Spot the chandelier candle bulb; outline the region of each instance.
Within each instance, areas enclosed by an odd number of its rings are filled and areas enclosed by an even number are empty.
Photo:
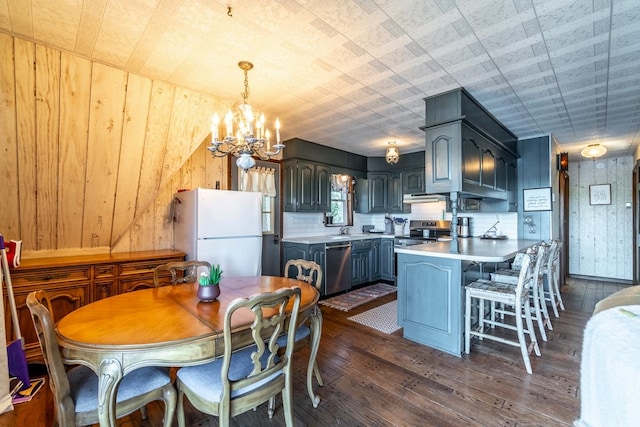
[[[280,123],[278,118],[277,117],[275,122],[276,132],[276,143],[279,144],[280,144]]]

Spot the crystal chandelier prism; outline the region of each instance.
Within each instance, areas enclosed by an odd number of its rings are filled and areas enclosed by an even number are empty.
[[[257,114],[247,102],[250,92],[247,72],[253,68],[253,63],[246,61],[240,61],[237,66],[244,71],[244,90],[241,94],[243,102],[234,113],[229,109],[224,119],[225,136],[220,140],[219,135],[220,119],[217,113],[212,117],[211,130],[212,140],[211,144],[207,149],[216,157],[224,157],[231,154],[238,157],[236,161],[237,166],[245,170],[252,168],[255,164],[254,156],[266,160],[280,153],[285,147],[280,138],[280,122],[276,117],[275,126],[276,139],[275,144],[271,146],[270,132],[265,125],[264,114],[260,114],[256,121]]]

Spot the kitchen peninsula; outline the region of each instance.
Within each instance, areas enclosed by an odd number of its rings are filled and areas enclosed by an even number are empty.
[[[397,256],[398,316],[398,323],[403,329],[403,336],[408,339],[443,351],[460,357],[463,350],[464,318],[464,285],[493,271],[497,264],[512,259],[516,254],[538,243],[534,240],[507,239],[503,240],[484,240],[476,238],[460,238],[457,242],[457,250],[452,250],[452,242],[440,242],[394,249]]]

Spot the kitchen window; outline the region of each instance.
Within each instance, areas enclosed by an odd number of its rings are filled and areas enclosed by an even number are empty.
[[[330,206],[330,212],[326,214],[325,224],[337,226],[352,225],[353,223],[352,209],[353,211],[352,200],[353,187],[352,182],[353,180],[351,176],[347,175],[333,174],[331,177],[331,190],[330,195],[331,199]]]

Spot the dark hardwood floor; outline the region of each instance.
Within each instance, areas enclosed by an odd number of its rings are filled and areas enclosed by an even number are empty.
[[[533,375],[526,374],[518,348],[487,341],[475,345],[469,356],[455,357],[403,339],[401,331],[388,335],[347,320],[351,316],[394,299],[396,294],[387,296],[346,313],[322,306],[324,318],[323,332],[318,362],[325,383],[324,387],[317,387],[321,400],[319,407],[314,410],[306,393],[305,379],[308,354],[306,350],[295,354],[294,413],[296,426],[515,426],[527,425],[552,426],[570,425],[579,415],[579,370],[584,327],[597,301],[628,285],[569,278],[562,292],[566,308],[553,323],[554,330],[548,333],[548,341],[541,343],[542,357],[532,356]],[[51,393],[48,389],[40,392],[30,403],[17,405],[15,411],[0,416],[0,426],[28,426],[51,425],[52,412]],[[269,420],[265,405],[234,418],[231,424],[240,426],[257,425],[284,426],[284,419],[279,398],[274,418]],[[148,420],[142,420],[139,411],[119,421],[119,426],[162,426],[162,403],[154,403],[148,407]],[[191,408],[187,402],[188,414],[187,426],[218,426],[217,418],[206,416]]]

